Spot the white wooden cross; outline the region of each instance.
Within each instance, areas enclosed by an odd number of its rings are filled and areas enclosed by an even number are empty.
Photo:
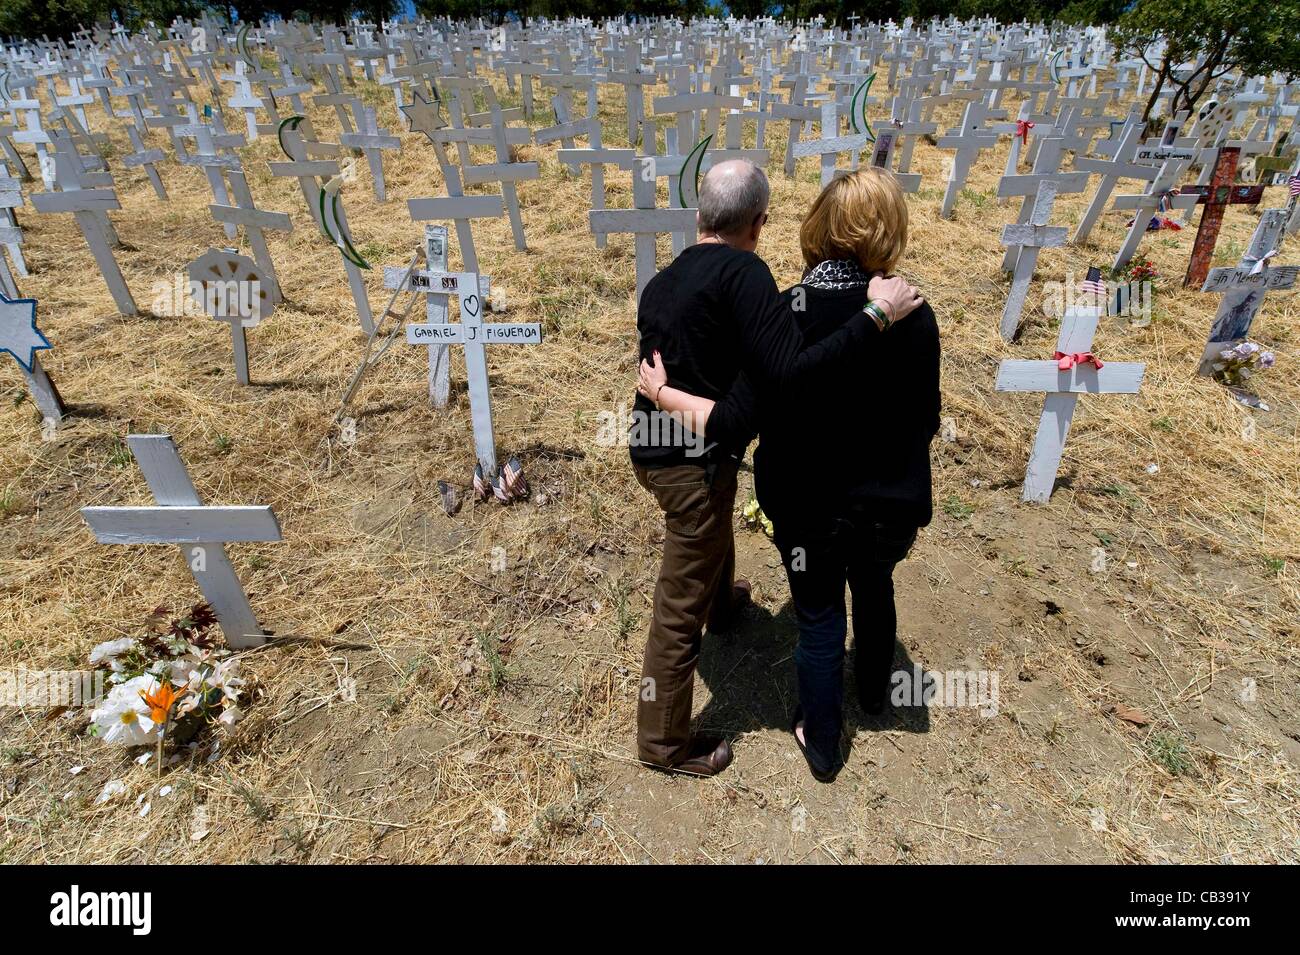
[[[482,323],[484,300],[479,275],[469,272],[448,272],[431,269],[411,272],[412,288],[422,286],[457,296],[460,307],[460,321],[406,325],[406,339],[409,344],[444,347],[454,344],[463,345],[477,463],[474,483],[479,489],[491,486],[499,499],[508,500],[518,474],[518,465],[512,462],[513,474],[506,478],[498,467],[492,419],[486,352],[487,344],[537,345],[542,342],[542,326],[537,323]]]
[[[995,145],[998,137],[997,132],[982,127],[991,114],[982,102],[972,101],[966,105],[960,127],[939,138],[937,144],[940,149],[956,149],[940,213],[941,218],[951,218],[956,200],[965,183],[971,167],[981,151]]]
[[[656,157],[650,156],[636,158],[633,171],[633,209],[591,210],[588,215],[591,229],[595,234],[632,233],[635,237],[636,299],[638,303],[645,286],[656,273],[656,235],[662,233],[686,233],[693,242],[696,231],[697,213],[696,208],[668,209],[656,209]]]
[[[866,133],[838,135],[838,106],[833,100],[822,104],[820,114],[821,128],[820,139],[795,143],[793,152],[796,159],[817,154],[820,158],[820,183],[824,188],[835,178],[837,157],[840,152],[851,151],[855,153],[871,144],[873,138]]]
[[[115,193],[111,188],[84,189],[75,181],[77,177],[64,165],[71,162],[61,154],[54,159],[60,170],[57,177],[65,190],[61,192],[34,193],[29,197],[37,211],[43,214],[72,213],[78,224],[120,312],[128,316],[137,314],[138,309],[112,253],[104,224],[107,220],[106,211],[121,208]]]
[[[40,364],[37,351],[52,348],[51,344],[37,326],[36,313],[37,300],[12,297],[0,293],[0,352],[6,352],[14,358],[24,374],[32,399],[45,421],[60,421],[66,414],[66,409],[57,389]]]
[[[1054,179],[1045,179],[1038,184],[1034,203],[1027,223],[1013,223],[1005,226],[1001,240],[1002,244],[1010,247],[1008,254],[1015,252],[1012,284],[1000,323],[1000,331],[1004,340],[1010,341],[1015,338],[1027,293],[1035,270],[1040,248],[1064,245],[1068,229],[1049,225],[1058,186]]]
[[[1060,172],[1062,138],[1052,135],[1040,138],[1038,150],[1031,173],[1004,175],[999,182],[997,192],[999,199],[1007,200],[1013,197],[1022,197],[1022,204],[1017,215],[1017,223],[1023,224],[1027,222],[1035,204],[1039,186],[1049,180],[1054,184],[1057,195],[1079,193],[1087,188],[1089,174],[1085,172]],[[1018,246],[1009,246],[1002,265],[1003,271],[1014,272],[1019,250]]]
[[[254,258],[268,287],[269,299],[273,304],[283,300],[283,294],[264,234],[266,230],[289,232],[294,228],[291,218],[287,213],[261,211],[257,209],[245,176],[241,169],[231,169],[227,173],[235,205],[210,204],[209,209],[214,218],[223,224],[244,227]]]
[[[1190,158],[1190,150],[1168,147],[1159,151],[1152,151],[1150,155],[1165,155],[1156,177],[1143,194],[1115,195],[1113,208],[1123,210],[1133,210],[1134,218],[1125,241],[1116,255],[1112,268],[1117,272],[1132,259],[1153,218],[1162,210],[1193,209],[1197,203],[1197,194],[1179,195],[1177,191],[1178,181]],[[1144,150],[1138,150],[1139,161]]]
[[[352,133],[345,132],[340,135],[340,142],[343,146],[362,150],[367,160],[372,174],[373,186],[377,200],[381,202],[386,202],[386,193],[381,150],[400,150],[401,144],[400,139],[377,127],[377,110],[366,106],[359,100],[353,99],[353,110],[357,120],[358,132]]]
[[[1212,268],[1209,272],[1200,291],[1223,293],[1198,370],[1199,374],[1207,376],[1213,373],[1212,365],[1221,351],[1248,336],[1252,323],[1268,291],[1295,288],[1300,266],[1273,266],[1271,260],[1277,253],[1286,225],[1287,210],[1274,208],[1264,211],[1247,250],[1237,267]]]
[[[578,166],[586,164],[591,165],[591,202],[593,210],[604,210],[605,203],[604,165],[609,164],[631,171],[636,154],[634,149],[610,149],[602,146],[602,127],[598,117],[592,117],[575,126],[585,124],[589,148],[557,149],[557,160],[562,163],[571,163]],[[604,233],[595,233],[595,244],[598,249],[606,248],[607,238]],[[539,130],[537,140],[540,144],[543,140]]]
[[[1086,242],[1097,220],[1106,207],[1117,184],[1122,178],[1153,180],[1157,174],[1153,167],[1133,161],[1146,125],[1137,116],[1130,116],[1125,122],[1120,133],[1119,140],[1110,159],[1101,159],[1076,156],[1072,168],[1091,174],[1101,174],[1101,179],[1071,240],[1072,245],[1082,245]]]
[[[369,336],[375,328],[364,278],[360,266],[345,249],[351,242],[345,209],[336,185],[333,192],[321,179],[337,180],[342,174],[340,163],[331,159],[310,159],[308,146],[294,121],[297,117],[288,117],[280,123],[278,134],[282,149],[292,161],[268,163],[273,176],[298,178],[302,193],[317,225],[338,247],[362,329]]]
[[[496,163],[483,165],[463,164],[462,171],[463,185],[473,185],[499,181],[506,213],[510,222],[516,249],[524,252],[527,248],[519,205],[516,182],[540,178],[540,165],[536,162],[512,162],[502,111],[491,88],[487,87],[484,92],[490,106],[491,116],[490,121],[491,139],[495,152]]]
[[[1144,373],[1143,363],[1101,362],[1091,353],[1092,341],[1102,308],[1075,306],[1067,309],[1063,317],[1055,357],[1049,361],[1002,360],[994,389],[1000,392],[1046,392],[1046,399],[1022,487],[1022,501],[1044,503],[1050,498],[1079,393],[1136,394]]]
[[[211,605],[228,645],[235,650],[264,644],[266,638],[251,608],[240,581],[226,553],[224,544],[238,542],[274,542],[283,539],[278,522],[270,506],[204,506],[169,435],[129,435],[127,441],[156,500],[154,506],[84,507],[80,512],[100,544],[177,544],[206,601]]]
[[[139,129],[135,125],[127,124],[126,129],[133,148],[136,152],[123,156],[123,164],[129,168],[140,167],[144,169],[155,192],[159,199],[166,201],[169,197],[155,165],[166,158],[161,149],[147,149]]]

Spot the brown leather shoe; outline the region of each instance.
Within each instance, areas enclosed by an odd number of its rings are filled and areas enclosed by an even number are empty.
[[[669,773],[706,777],[715,776],[727,768],[732,761],[733,755],[729,742],[724,739],[720,741],[704,740],[694,740],[692,746],[692,754],[680,763],[673,766],[652,765],[653,768]]]

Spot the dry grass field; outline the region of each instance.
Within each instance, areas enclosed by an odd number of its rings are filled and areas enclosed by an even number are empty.
[[[1110,262],[1124,235],[1125,216],[1108,211],[1087,247],[1044,250],[1018,343],[1005,345],[996,329],[1008,286],[998,236],[1017,209],[994,198],[1007,144],[981,158],[950,222],[937,217],[947,153],[918,142],[910,245],[901,270],[932,302],[943,334],[943,403],[957,437],[934,442],[935,519],[896,576],[904,663],[938,671],[988,669],[1001,675],[997,716],[956,708],[905,708],[874,724],[850,708],[851,756],[835,785],[815,784],[785,729],[794,698],[792,609],[775,548],[737,515],[740,573],[754,581],[756,603],[738,632],[706,640],[695,700],[701,726],[735,735],[736,763],[715,781],[663,777],[634,761],[634,710],[662,524],[619,447],[600,440],[602,416],[632,402],[636,343],[631,235],[596,250],[587,225],[590,179],[566,173],[551,146],[519,149],[543,174],[519,187],[529,251],[515,252],[505,218],[474,223],[480,267],[507,296],[503,320],[544,323],[543,346],[489,350],[498,448],[521,459],[535,496],[511,507],[471,501],[453,518],[442,512],[437,481],[467,489],[474,455],[463,369],[455,357],[451,406],[429,408],[424,349],[396,345],[368,377],[353,406],[357,439],[345,445],[331,422],[364,346],[338,254],[315,229],[295,182],[270,177],[276,138],[263,136],[240,152],[259,208],[291,212],[296,230],[269,240],[288,301],[248,335],[254,386],[237,386],[224,324],[148,312],[154,293],[207,248],[225,243],[202,171],[167,160],[160,168],[172,199],[159,202],[141,171],[122,167],[127,137],[92,110],[112,137],[121,269],[146,315],[119,317],[71,216],[20,215],[33,276],[19,282],[55,347],[41,358],[74,412],[50,441],[8,360],[0,386],[0,668],[81,668],[95,643],[140,632],[153,607],[188,608],[199,595],[175,548],[98,545],[77,509],[151,501],[124,436],[171,433],[205,502],[272,505],[285,541],[229,548],[258,616],[277,639],[243,657],[252,697],[242,724],[195,749],[165,774],[87,735],[86,714],[0,709],[0,862],[1029,862],[1300,862],[1300,305],[1294,293],[1270,293],[1253,336],[1278,353],[1277,367],[1255,379],[1272,412],[1251,412],[1194,371],[1219,297],[1181,288],[1195,229],[1148,234],[1140,250],[1160,271],[1150,325],[1106,318],[1094,344],[1103,359],[1147,362],[1141,394],[1083,397],[1049,505],[1021,505],[1018,494],[1042,399],[992,391],[1000,359],[1049,357],[1058,332],[1039,307],[1042,285]],[[404,200],[444,192],[431,145],[404,132],[401,155],[385,154],[389,201],[376,204],[365,165],[344,196],[377,313],[385,301],[379,265],[405,265],[422,236]],[[799,279],[798,222],[818,190],[816,161],[803,159],[793,180],[780,173],[786,131],[771,126],[773,212],[760,249],[783,287]],[[1236,206],[1227,211],[1217,264],[1237,261],[1259,217]],[[607,145],[625,145],[622,89],[601,87]],[[403,129],[387,90],[358,85],[386,128]],[[629,175],[609,170],[608,205],[630,206]],[[1077,223],[1087,196],[1060,199],[1055,223]],[[311,111],[322,140],[338,138],[331,109]],[[126,797],[101,805],[94,799],[110,778],[125,782]]]

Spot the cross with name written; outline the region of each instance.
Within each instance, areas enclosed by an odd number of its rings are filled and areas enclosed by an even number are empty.
[[[1219,352],[1248,336],[1253,321],[1268,291],[1295,288],[1300,266],[1272,266],[1271,259],[1276,255],[1286,226],[1287,214],[1286,209],[1267,209],[1263,213],[1247,250],[1237,266],[1210,269],[1200,291],[1223,293],[1198,370],[1201,375],[1212,375],[1212,365]]]
[[[406,324],[406,339],[409,344],[444,347],[455,344],[463,346],[477,464],[474,477],[475,488],[484,496],[488,488],[504,503],[526,491],[517,462],[513,460],[503,469],[498,466],[493,426],[486,352],[487,344],[541,344],[542,328],[538,323],[482,323],[483,301],[479,275],[468,272],[449,272],[430,269],[422,271],[411,270],[408,281],[416,288],[435,289],[444,294],[457,296],[460,308],[460,322]]]

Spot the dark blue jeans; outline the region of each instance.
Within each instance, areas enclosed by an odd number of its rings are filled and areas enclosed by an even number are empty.
[[[775,538],[787,573],[799,631],[795,654],[800,705],[803,711],[805,744],[811,761],[819,771],[829,771],[839,763],[839,744],[842,731],[843,667],[847,629],[845,586],[852,590],[855,643],[855,676],[860,701],[870,709],[875,709],[887,700],[896,633],[896,617],[892,577],[894,566],[906,556],[916,538],[916,527],[887,525],[860,514],[851,513],[820,525],[775,526]]]

